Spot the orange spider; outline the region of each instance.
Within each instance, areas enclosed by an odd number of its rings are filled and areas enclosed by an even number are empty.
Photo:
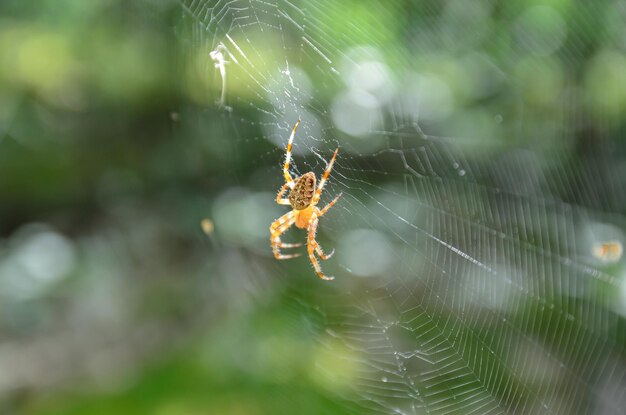
[[[281,260],[300,256],[300,254],[281,254],[279,249],[299,247],[301,243],[290,244],[281,242],[280,236],[294,224],[298,228],[308,230],[307,247],[309,258],[318,276],[325,280],[333,280],[334,277],[326,276],[322,271],[318,261],[315,257],[314,252],[323,260],[327,260],[333,255],[334,250],[326,256],[315,238],[319,218],[325,214],[337,201],[341,195],[339,195],[321,210],[316,206],[320,199],[323,188],[329,176],[339,149],[336,149],[316,189],[316,178],[314,172],[307,172],[294,180],[289,173],[292,145],[295,133],[300,123],[300,118],[294,126],[286,148],[286,157],[283,169],[284,176],[286,183],[282,186],[277,195],[276,202],[281,205],[290,205],[293,209],[273,222],[270,227],[272,250],[276,259]],[[281,198],[289,186],[290,192],[287,198]]]

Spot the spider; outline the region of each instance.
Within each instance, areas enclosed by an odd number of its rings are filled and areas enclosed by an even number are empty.
[[[275,201],[280,205],[290,205],[292,210],[274,221],[270,227],[270,238],[272,250],[275,258],[279,260],[288,259],[300,256],[300,254],[281,254],[280,248],[293,248],[301,246],[301,243],[281,243],[280,235],[287,231],[294,223],[297,228],[308,230],[307,245],[308,255],[317,275],[323,280],[333,280],[334,277],[325,275],[322,271],[319,263],[315,256],[315,252],[323,260],[329,259],[333,254],[335,249],[329,254],[325,254],[315,238],[319,219],[340,199],[341,193],[321,210],[316,206],[320,199],[325,184],[329,176],[339,149],[337,148],[329,162],[316,190],[316,178],[314,172],[308,172],[298,177],[294,181],[289,172],[289,168],[292,155],[292,144],[297,129],[300,123],[300,118],[294,126],[287,145],[285,162],[283,166],[283,172],[286,183],[280,188]],[[288,198],[282,198],[288,187],[290,190]]]

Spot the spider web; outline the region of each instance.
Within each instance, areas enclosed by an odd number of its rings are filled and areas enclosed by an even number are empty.
[[[574,139],[585,135],[591,122],[579,89],[579,70],[587,57],[590,40],[577,35],[593,28],[614,5],[581,3],[569,8],[507,6],[491,1],[345,3],[320,0],[217,1],[183,0],[179,34],[208,77],[198,99],[223,112],[223,143],[237,157],[254,150],[260,199],[273,201],[272,192],[282,184],[279,160],[283,160],[285,143],[297,118],[303,119],[294,143],[295,175],[311,170],[320,175],[337,144],[341,149],[320,205],[342,192],[341,200],[320,222],[320,241],[325,248],[337,247],[336,256],[321,265],[336,281],[323,287],[323,295],[310,296],[310,286],[291,281],[285,263],[271,265],[299,304],[293,320],[306,319],[331,365],[321,358],[317,368],[350,414],[622,413],[626,403],[625,336],[621,252],[625,188],[617,176],[616,158],[598,151],[577,156]],[[523,96],[542,86],[529,85],[517,62],[530,54],[524,67],[540,81],[554,73],[542,58],[550,56],[567,68],[560,100],[546,113],[533,111]],[[436,70],[454,72],[469,102],[482,102],[481,109],[455,116],[453,92]],[[252,224],[261,236],[245,241],[263,256],[271,257],[266,234],[269,223],[285,211],[269,206],[267,216]],[[607,115],[595,117],[593,135],[609,147],[619,125]],[[495,18],[513,20],[511,34],[489,23]],[[548,16],[549,26],[533,27],[532,12]],[[518,42],[505,58],[498,58],[509,35]],[[391,41],[398,32],[405,41],[401,46]],[[441,50],[454,58],[445,61]],[[610,259],[608,250],[619,252]]]

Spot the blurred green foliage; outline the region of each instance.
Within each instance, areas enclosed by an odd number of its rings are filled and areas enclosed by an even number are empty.
[[[341,321],[324,321],[314,305],[329,302],[327,288],[319,285],[305,261],[284,265],[223,239],[220,234],[204,235],[199,226],[219,197],[233,187],[272,193],[279,182],[276,166],[283,152],[263,139],[262,121],[250,107],[263,105],[259,90],[231,81],[244,72],[233,65],[228,85],[233,113],[226,115],[213,102],[221,89],[206,45],[189,36],[183,1],[133,0],[41,0],[34,2],[3,0],[0,6],[0,246],[1,274],[13,271],[14,255],[36,238],[27,225],[46,223],[43,233],[64,235],[73,266],[64,275],[37,290],[7,283],[0,300],[0,332],[12,359],[27,365],[8,364],[2,386],[0,412],[8,414],[51,415],[72,414],[313,414],[346,412],[346,397],[359,400],[348,387],[362,370],[347,346],[325,331]],[[496,1],[486,23],[471,14],[483,10],[458,3],[443,24],[431,25],[449,1],[408,1],[396,2],[322,2],[305,10],[318,26],[306,28],[312,37],[335,39],[342,48],[374,43],[394,70],[414,69],[441,76],[458,111],[444,119],[424,122],[441,136],[480,137],[480,145],[508,146],[522,143],[550,154],[573,153],[571,170],[583,170],[584,155],[623,150],[626,113],[625,13],[617,2],[527,1]],[[269,46],[263,60],[253,62],[261,73],[282,63],[283,47],[300,47],[301,39],[278,39],[251,24],[247,36]],[[539,304],[529,303],[513,318],[531,315],[539,322],[533,335],[550,340],[552,315]],[[323,103],[328,106],[337,85],[310,67],[311,76]],[[497,334],[498,326],[476,337],[466,351],[486,360],[491,359],[479,345]],[[535,5],[547,5],[569,17],[565,22],[549,14],[523,14]],[[509,376],[505,363],[494,359],[487,364],[496,378]],[[492,92],[488,87],[500,74],[482,66],[503,68],[507,76]],[[578,310],[586,306],[555,297],[556,303]],[[517,122],[496,127],[494,114]],[[508,392],[493,383],[490,392],[503,398]],[[575,204],[588,201],[566,193],[562,199]],[[280,285],[271,276],[276,274],[296,282]],[[530,34],[525,43],[515,38],[515,30]],[[473,45],[475,32],[486,31],[485,39]],[[606,209],[612,213],[625,213],[617,202]],[[528,382],[529,389],[540,391],[543,384]],[[332,350],[321,345],[320,337],[333,344]],[[550,41],[564,36],[552,52]],[[464,60],[468,49],[476,60]],[[455,386],[452,378],[441,389]]]

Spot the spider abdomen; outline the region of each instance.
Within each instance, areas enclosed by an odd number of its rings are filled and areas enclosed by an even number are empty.
[[[304,209],[310,205],[312,201],[315,192],[316,180],[315,176],[313,172],[307,172],[296,180],[293,189],[290,191],[288,199],[293,209],[300,210]]]

